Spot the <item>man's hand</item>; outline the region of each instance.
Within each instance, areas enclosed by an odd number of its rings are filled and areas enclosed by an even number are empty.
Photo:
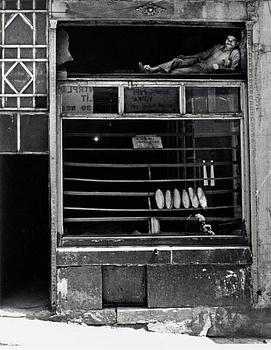
[[[217,64],[213,64],[213,68],[214,70],[218,70],[219,69],[219,65]]]
[[[224,63],[225,67],[230,67],[231,65],[231,59],[227,59],[227,61],[226,59]]]

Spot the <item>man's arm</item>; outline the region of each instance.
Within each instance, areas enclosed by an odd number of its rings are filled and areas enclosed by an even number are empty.
[[[238,67],[240,63],[241,55],[239,49],[234,49],[231,54],[230,57],[231,62],[230,69],[232,70],[236,70]]]
[[[215,70],[224,71],[235,71],[238,67],[240,63],[241,55],[239,49],[234,49],[231,53],[228,61],[226,62],[222,65],[214,64],[218,67],[214,68]]]
[[[185,56],[187,55],[180,55],[176,57],[178,58],[198,58],[199,60],[203,60],[209,57],[216,48],[219,45],[217,45],[208,50],[201,52],[197,53],[193,55]]]
[[[213,53],[216,49],[221,47],[223,45],[215,45],[215,46],[208,50],[198,53],[197,56],[200,60],[204,60],[208,58],[209,56],[213,54]]]

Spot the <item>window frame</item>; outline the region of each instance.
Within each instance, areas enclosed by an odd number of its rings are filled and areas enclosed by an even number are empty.
[[[57,165],[58,181],[57,185],[58,211],[58,220],[59,246],[72,246],[77,245],[81,246],[96,245],[125,245],[129,244],[134,245],[174,244],[183,245],[198,245],[215,244],[219,245],[228,244],[240,244],[249,243],[250,221],[250,212],[248,196],[248,163],[247,132],[248,126],[246,100],[246,86],[245,81],[227,80],[215,80],[209,81],[206,79],[154,79],[124,78],[118,79],[106,78],[87,78],[81,79],[70,78],[58,82],[57,93],[57,106],[58,110],[57,117],[57,133],[58,137],[57,158],[59,160]],[[149,239],[131,237],[126,237],[120,240],[119,237],[115,237],[104,239],[92,239],[87,237],[65,236],[64,233],[63,210],[63,172],[62,165],[63,161],[62,156],[62,122],[67,119],[72,120],[133,120],[137,119],[144,120],[197,120],[239,120],[240,124],[241,166],[242,220],[244,220],[248,237],[239,236],[239,239],[231,239],[231,237],[201,236],[192,236],[193,239],[178,237],[172,239],[166,236],[162,236]],[[62,101],[61,92],[61,87],[71,84],[98,87],[118,87],[118,113],[62,113],[61,108]],[[240,90],[240,113],[219,113],[197,114],[185,114],[185,87],[238,87]],[[179,87],[179,103],[180,113],[124,113],[124,87]]]

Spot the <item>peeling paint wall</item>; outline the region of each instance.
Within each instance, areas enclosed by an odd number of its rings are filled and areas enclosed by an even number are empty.
[[[252,73],[253,81],[253,96],[249,96],[253,101],[253,108],[250,112],[250,118],[251,138],[250,142],[251,152],[251,161],[252,209],[253,207],[252,218],[254,221],[252,233],[252,245],[254,256],[254,291],[258,300],[257,305],[261,307],[271,306],[271,145],[271,101],[270,97],[271,85],[271,9],[269,1],[255,1],[253,31],[253,45],[252,49],[253,69]]]
[[[60,313],[67,313],[100,309],[102,308],[102,282],[101,267],[97,266],[78,266],[77,268],[69,267],[58,269],[57,278],[57,308]]]
[[[114,0],[110,1],[102,0],[82,0],[78,1],[74,0],[51,0],[51,9],[53,17],[63,19],[94,18],[115,19],[119,20],[123,19],[127,20],[148,19],[190,20],[196,19],[206,21],[245,21],[248,17],[248,4],[253,3],[245,0],[234,1],[192,0],[185,0],[181,1],[173,0],[154,1],[138,0]],[[150,3],[153,7],[150,9]]]

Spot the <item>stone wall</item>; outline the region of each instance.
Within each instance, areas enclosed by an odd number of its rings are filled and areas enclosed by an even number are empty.
[[[154,20],[167,19],[171,21],[187,21],[191,20],[208,21],[223,21],[228,22],[239,21],[243,21],[247,20],[250,9],[247,8],[248,1],[216,1],[190,0],[180,1],[172,0],[154,1],[154,2],[143,0],[120,0],[109,1],[103,0],[88,0],[78,1],[52,0],[51,3],[52,16],[61,19],[86,19],[97,18],[109,20],[117,19],[118,20],[138,20],[143,19]]]
[[[89,248],[59,248],[57,258],[58,273],[57,288],[57,307],[60,314],[87,313],[91,310],[100,310],[110,306],[116,307],[123,306],[140,306],[151,309],[160,308],[174,308],[202,306],[235,306],[248,305],[250,301],[250,273],[251,257],[249,248],[197,248],[159,247],[158,251],[151,248],[134,248],[130,247],[116,248]]]
[[[269,1],[259,1],[255,3],[253,21],[252,70],[251,68],[252,89],[250,95],[250,123],[251,179],[252,221],[252,245],[254,258],[253,271],[253,276],[255,296],[255,301],[259,307],[271,306],[271,241],[270,237],[271,223],[271,198],[270,193],[271,181],[270,154],[271,150],[270,143],[271,128],[270,117],[271,103],[270,99],[271,79],[271,30],[270,25],[271,11]]]

